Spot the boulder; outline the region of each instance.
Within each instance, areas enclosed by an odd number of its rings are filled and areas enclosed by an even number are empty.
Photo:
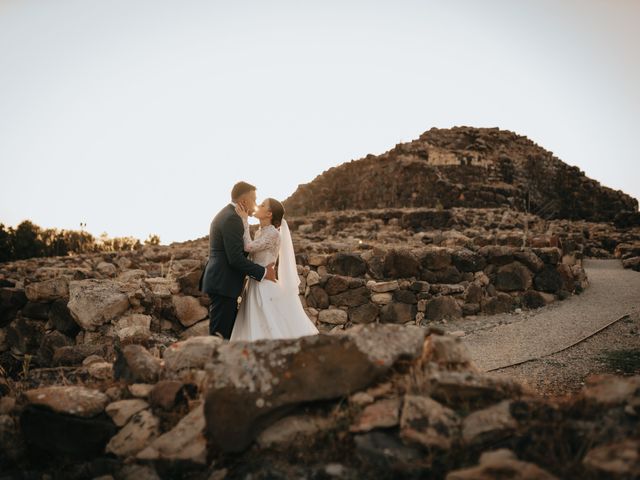
[[[68,305],[71,314],[78,324],[85,330],[95,330],[102,325],[124,313],[130,306],[127,295],[121,292],[118,284],[110,280],[87,279],[79,281],[72,281],[69,286],[70,299]]]
[[[205,335],[207,336],[197,336],[191,337],[183,341],[173,343],[164,351],[163,358],[166,370],[172,372],[177,372],[183,369],[203,369],[208,361],[212,359],[216,351],[223,343],[223,339],[217,336]]]
[[[418,444],[426,448],[432,449],[449,450],[457,440],[460,434],[460,420],[453,410],[442,405],[433,399],[426,396],[407,394],[404,399],[400,424],[400,437],[406,442]]]
[[[433,298],[427,302],[425,313],[425,319],[432,321],[439,321],[443,319],[453,319],[462,317],[462,310],[455,298],[446,295]]]
[[[390,278],[406,278],[419,276],[420,272],[420,263],[414,254],[409,249],[392,249],[387,252],[384,259],[384,276]]]
[[[319,416],[298,414],[289,415],[277,421],[260,433],[256,440],[258,444],[261,448],[286,448],[308,438],[312,438],[318,434],[332,427],[335,423],[332,419]]]
[[[350,426],[349,431],[354,432],[365,432],[377,428],[386,428],[398,426],[400,415],[401,399],[397,398],[388,398],[379,400],[366,406],[357,418],[355,423]]]
[[[351,253],[336,253],[329,258],[327,265],[328,271],[335,274],[353,277],[363,276],[367,270],[367,265],[366,263],[359,254]]]
[[[116,361],[113,366],[115,378],[124,380],[131,383],[141,382],[146,383],[152,383],[157,381],[162,370],[162,366],[160,360],[149,353],[143,346],[133,344],[125,346],[122,350],[118,349]]]
[[[493,444],[514,433],[518,425],[516,421],[512,416],[510,412],[511,401],[505,400],[497,404],[471,413],[462,421],[462,438],[465,443],[470,445]]]
[[[496,273],[495,286],[497,290],[506,291],[523,291],[529,289],[532,284],[532,275],[528,268],[518,262],[514,262],[509,264],[501,266]]]
[[[190,296],[182,296],[172,295],[172,302],[175,309],[176,315],[181,324],[185,327],[189,327],[208,317],[208,309],[200,304],[200,302],[197,298]]]
[[[63,299],[58,299],[51,304],[48,315],[49,320],[55,329],[68,336],[73,337],[80,331],[80,327],[71,314],[67,305],[67,301]]]
[[[336,295],[335,295],[329,297],[331,304],[336,306],[355,307],[368,303],[370,298],[369,290],[364,286],[357,288],[353,288]]]
[[[417,327],[371,324],[357,326],[334,335],[321,334],[286,340],[266,340],[258,342],[227,342],[218,348],[217,354],[207,366],[209,378],[205,399],[205,416],[207,420],[207,435],[214,448],[224,451],[242,451],[265,428],[300,403],[330,399],[351,394],[368,386],[391,368],[399,358],[416,358],[421,354],[425,330]]]
[[[465,248],[454,250],[451,256],[453,265],[461,272],[474,272],[482,270],[486,265],[486,259],[477,253]]]
[[[347,323],[348,319],[348,315],[347,311],[335,308],[329,308],[331,309],[321,310],[319,313],[318,320],[323,323],[331,324],[335,325],[339,325]]]
[[[348,309],[348,318],[352,323],[357,324],[362,324],[371,323],[375,322],[378,317],[379,312],[379,308],[375,304],[371,303],[365,303],[365,304],[355,307]]]
[[[0,290],[0,328],[6,326],[15,318],[18,311],[26,304],[27,300],[24,290],[12,287],[2,287]]]
[[[584,457],[582,462],[585,467],[598,478],[619,479],[625,479],[640,478],[640,439],[627,439],[598,446],[588,451]]]
[[[121,427],[125,425],[133,415],[145,409],[149,408],[149,404],[141,399],[135,398],[133,399],[126,399],[113,402],[106,406],[106,412],[117,426]]]
[[[394,302],[383,306],[380,310],[380,323],[396,323],[403,324],[409,322],[414,321],[417,311],[417,307],[414,305],[403,303],[398,303]]]
[[[57,299],[69,297],[69,281],[67,277],[61,277],[63,276],[51,279],[26,285],[25,290],[26,297],[33,302],[50,302]]]
[[[132,416],[126,425],[114,436],[109,441],[106,447],[106,452],[121,457],[127,457],[135,455],[143,449],[160,434],[160,421],[148,410],[142,410]]]
[[[171,462],[187,462],[199,465],[207,465],[207,446],[205,433],[205,421],[203,404],[200,404],[180,420],[172,429],[156,438],[145,448],[138,453],[137,458],[144,461],[154,461],[163,460]]]

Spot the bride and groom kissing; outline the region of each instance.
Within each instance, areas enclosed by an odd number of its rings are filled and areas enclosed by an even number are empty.
[[[210,296],[209,315],[209,333],[233,341],[240,340],[251,341],[268,338],[293,338],[320,333],[306,314],[298,296],[299,280],[291,235],[285,217],[283,204],[269,197],[256,207],[256,187],[245,182],[237,182],[230,193],[232,201],[221,210],[211,222],[209,236],[209,258],[200,280],[199,289]],[[248,219],[250,214],[260,221],[260,227],[253,240],[250,233]]]

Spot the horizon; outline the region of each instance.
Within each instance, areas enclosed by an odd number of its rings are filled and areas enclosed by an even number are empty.
[[[0,130],[0,165],[5,177],[0,194],[0,223],[15,227],[24,219],[48,229],[85,230],[97,238],[105,231],[111,238],[132,236],[143,241],[151,234],[159,235],[162,245],[206,237],[212,216],[227,203],[232,184],[242,179],[256,185],[258,198],[273,197],[282,200],[329,168],[370,155],[379,155],[433,128],[464,126],[505,129],[526,137],[602,185],[640,200],[639,169],[635,157],[634,129],[640,115],[640,59],[634,52],[640,33],[635,26],[640,4],[629,0],[612,2],[565,0],[521,3],[456,1],[448,3],[405,1],[384,5],[365,2],[308,4],[280,1],[268,5],[248,1],[226,5],[217,2],[115,1],[107,4],[69,0],[46,4],[33,1],[6,0],[0,7]]]

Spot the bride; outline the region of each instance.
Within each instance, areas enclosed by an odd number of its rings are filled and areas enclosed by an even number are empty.
[[[253,216],[260,220],[260,229],[256,232],[255,240],[251,239],[248,221],[249,212],[241,205],[237,205],[236,210],[242,219],[244,226],[244,250],[249,253],[253,262],[265,266],[279,259],[278,270],[278,282],[259,282],[248,277],[248,284],[244,291],[230,339],[251,341],[268,338],[292,338],[320,333],[316,327],[306,314],[298,296],[299,280],[290,232],[284,216],[284,208],[280,202],[268,197],[257,208]]]

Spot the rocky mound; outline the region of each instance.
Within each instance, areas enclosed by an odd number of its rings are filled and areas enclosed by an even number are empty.
[[[593,221],[613,221],[618,216],[622,222],[639,224],[638,201],[620,191],[612,190],[587,177],[578,167],[565,164],[551,153],[527,138],[508,131],[491,128],[456,127],[449,129],[431,129],[412,142],[400,144],[380,156],[370,155],[327,170],[308,184],[302,185],[285,201],[285,206],[290,214],[305,214],[309,212],[398,207],[473,207],[477,208],[504,207],[536,213],[547,218],[583,219]]]

